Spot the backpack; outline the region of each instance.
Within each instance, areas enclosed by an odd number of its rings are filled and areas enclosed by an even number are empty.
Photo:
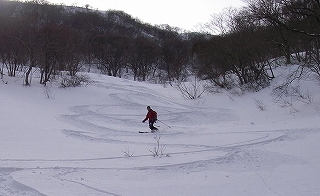
[[[157,120],[157,112],[153,110],[152,111],[152,119]]]

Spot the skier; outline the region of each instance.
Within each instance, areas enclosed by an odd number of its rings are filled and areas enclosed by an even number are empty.
[[[157,113],[153,110],[152,110],[150,106],[147,106],[148,113],[147,114],[145,118],[142,122],[144,123],[145,121],[149,119],[149,127],[153,133],[154,132],[157,130],[158,130],[155,126],[154,128],[154,124],[157,120]]]

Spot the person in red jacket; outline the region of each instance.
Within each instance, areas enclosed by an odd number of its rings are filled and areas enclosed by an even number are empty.
[[[152,110],[150,106],[147,106],[148,113],[147,114],[145,118],[142,122],[144,123],[145,121],[149,119],[149,128],[152,130],[150,131],[154,131],[158,130],[155,126],[154,128],[154,124],[157,120],[157,113],[153,110]]]

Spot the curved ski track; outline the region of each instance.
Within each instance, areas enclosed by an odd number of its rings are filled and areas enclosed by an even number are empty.
[[[148,150],[156,145],[155,138],[161,138],[160,142],[165,148],[165,153],[171,157],[184,155],[187,159],[169,164],[149,165],[144,164],[132,166],[125,164],[121,166],[98,167],[95,165],[109,165],[108,162],[123,159],[128,162],[128,158],[121,154],[117,153],[112,157],[102,157],[84,159],[36,160],[22,159],[18,160],[14,159],[0,160],[4,162],[13,163],[19,162],[26,167],[18,168],[0,168],[0,195],[44,195],[39,192],[25,185],[20,184],[11,177],[11,173],[22,170],[35,173],[49,170],[54,171],[58,174],[49,177],[89,189],[101,195],[119,195],[110,191],[99,190],[82,181],[71,180],[64,176],[73,173],[77,173],[94,171],[127,170],[141,171],[150,170],[157,170],[173,172],[181,170],[196,171],[211,169],[212,170],[261,170],[287,163],[301,163],[302,161],[292,156],[259,150],[254,147],[260,145],[298,139],[318,130],[273,130],[261,132],[226,132],[202,131],[200,125],[210,123],[213,127],[215,123],[227,120],[236,121],[238,117],[227,109],[217,108],[201,108],[180,104],[172,98],[143,87],[115,85],[106,85],[97,83],[96,85],[103,89],[113,91],[109,95],[114,103],[106,104],[97,104],[76,106],[71,109],[74,114],[61,116],[60,120],[77,128],[73,130],[61,130],[62,134],[75,139],[112,144],[123,144],[145,146]],[[137,134],[141,127],[147,127],[146,123],[142,126],[141,121],[144,117],[146,102],[158,111],[159,119],[171,125],[170,129],[160,123],[160,132],[153,134]],[[248,138],[240,141],[223,142],[221,145],[208,142],[194,142],[204,138],[221,136],[225,138],[229,135],[237,135]],[[152,158],[152,153],[141,153],[130,157],[134,159]],[[203,153],[207,154],[219,152],[217,156],[195,156]],[[198,136],[197,140],[191,139]],[[56,166],[62,163],[63,166]]]

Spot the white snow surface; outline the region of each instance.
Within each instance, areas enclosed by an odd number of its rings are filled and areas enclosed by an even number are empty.
[[[293,101],[291,106],[283,107],[272,100],[271,91],[282,79],[281,75],[277,77],[268,88],[255,93],[247,93],[241,96],[226,92],[212,94],[207,93],[197,100],[184,99],[179,91],[173,87],[134,81],[90,73],[90,77],[94,82],[87,86],[66,89],[58,87],[54,82],[44,87],[34,79],[31,87],[22,86],[22,78],[3,78],[9,84],[0,83],[0,195],[8,196],[12,195],[85,196],[150,196],[320,196],[320,90],[319,82],[310,80],[301,84],[301,89],[312,95],[312,102]],[[156,122],[159,132],[139,134],[138,131],[148,131],[148,123],[142,123],[147,111],[148,104],[156,111],[161,122]],[[255,99],[264,105],[266,110],[258,109]],[[284,73],[289,69],[280,69]],[[159,156],[153,156],[157,151]]]

